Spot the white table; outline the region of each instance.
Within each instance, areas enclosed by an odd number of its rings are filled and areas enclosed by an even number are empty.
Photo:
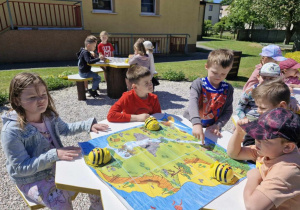
[[[119,210],[132,209],[132,208],[124,205],[125,201],[121,198],[113,193],[108,186],[97,177],[85,163],[83,158],[81,157],[73,161],[56,161],[56,172],[55,181],[57,188],[67,190],[101,195],[104,210],[113,210],[117,209]],[[245,179],[235,186],[233,187],[204,207],[204,209],[229,210],[235,209],[240,210],[245,210],[243,198],[243,190],[246,183]],[[133,123],[111,123],[106,120],[100,122],[110,125],[111,130],[108,132],[91,133],[91,139],[112,133],[135,126],[141,125],[142,124],[137,122]],[[218,139],[214,136],[207,132],[204,134],[210,139],[218,142],[219,145],[226,148],[231,134],[230,132],[224,131],[222,133],[223,137]],[[191,126],[190,122],[181,116],[177,116],[185,125]],[[155,114],[154,116],[159,119],[163,114]]]

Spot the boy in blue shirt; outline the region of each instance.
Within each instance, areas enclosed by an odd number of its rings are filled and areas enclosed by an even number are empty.
[[[183,116],[191,121],[193,126],[192,132],[195,137],[202,140],[203,145],[204,143],[204,138],[203,127],[208,129],[217,136],[221,136],[220,130],[225,125],[232,115],[233,110],[232,106],[233,98],[233,87],[228,83],[223,81],[226,77],[232,67],[234,56],[233,51],[225,49],[219,49],[213,51],[209,54],[207,62],[205,66],[208,72],[208,76],[204,78],[199,78],[194,81],[193,82],[190,88],[190,95],[188,109],[185,111]]]

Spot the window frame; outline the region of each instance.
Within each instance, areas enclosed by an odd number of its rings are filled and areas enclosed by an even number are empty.
[[[111,4],[111,9],[110,10],[98,9],[94,9],[93,6],[92,4],[92,9],[93,9],[92,12],[95,13],[114,13],[114,0],[109,0]],[[91,4],[95,3],[96,0],[93,0],[92,2],[93,3]]]
[[[156,15],[157,9],[156,8],[157,4],[156,6],[157,2],[156,1],[158,0],[152,0],[153,2],[153,10],[155,11],[151,12],[142,12],[142,0],[141,1],[141,15]]]
[[[209,11],[213,11],[213,5],[209,5]]]
[[[208,20],[212,20],[212,16],[208,16]]]

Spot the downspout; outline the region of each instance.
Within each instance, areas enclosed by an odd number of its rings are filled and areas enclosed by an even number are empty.
[[[12,31],[14,28],[12,18],[11,12],[9,4],[9,0],[6,0],[7,4],[8,11],[9,15],[9,18]]]

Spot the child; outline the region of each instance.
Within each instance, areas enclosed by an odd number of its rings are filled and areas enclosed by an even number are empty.
[[[300,74],[298,70],[300,67],[300,63],[298,63],[294,60],[290,58],[286,60],[281,62],[280,63],[279,65],[281,70],[283,74],[285,79],[285,83],[289,85],[292,88],[300,88],[300,82],[299,78]]]
[[[156,72],[154,63],[153,48],[154,48],[151,42],[152,41],[144,41],[143,44],[145,48],[145,49],[150,61],[150,69],[149,69],[151,73],[153,86],[155,86],[159,85],[159,84],[158,80],[153,76],[158,73]]]
[[[102,31],[99,36],[100,36],[101,43],[99,43],[98,48],[99,58],[103,60],[106,57],[114,57],[114,48],[112,44],[108,42],[109,35],[108,32],[104,31]]]
[[[259,74],[257,78],[259,82],[246,90],[242,95],[239,101],[237,109],[237,114],[240,120],[241,119],[246,119],[246,118],[251,121],[252,120],[256,119],[259,117],[259,113],[257,111],[257,107],[253,98],[252,97],[252,93],[253,89],[257,88],[257,86],[261,84],[265,81],[268,80],[272,80],[280,77],[280,66],[274,63],[267,63],[262,66],[262,67],[259,72]]]
[[[111,107],[107,116],[108,121],[113,122],[131,122],[135,121],[142,122],[146,120],[151,114],[157,113],[161,113],[161,109],[158,98],[153,92],[153,86],[151,80],[151,76],[150,71],[146,68],[142,66],[134,65],[128,69],[127,74],[126,74],[129,81],[132,85],[132,90],[127,92],[123,93],[122,97]]]
[[[92,89],[88,90],[91,96],[95,98],[96,97],[100,96],[97,92],[96,90],[99,90],[99,84],[101,80],[101,78],[98,74],[91,71],[91,66],[87,64],[92,64],[97,62],[100,61],[100,58],[92,58],[90,51],[94,51],[96,47],[97,42],[97,38],[95,36],[91,35],[85,39],[85,48],[81,48],[79,52],[77,54],[79,61],[78,60],[79,71],[79,75],[84,78],[88,78],[92,77],[93,78],[92,85]]]
[[[135,42],[134,47],[134,55],[129,55],[129,62],[128,60],[129,65],[137,65],[145,67],[149,70],[150,68],[150,60],[146,52],[144,45],[143,46],[144,39],[140,38]],[[132,89],[132,85],[129,81],[128,78],[125,78],[126,86],[127,84],[127,89],[130,90]],[[152,80],[152,75],[151,78]]]
[[[287,109],[290,102],[290,90],[288,86],[283,82],[282,78],[280,78],[273,80],[264,82],[260,85],[255,88],[252,93],[252,97],[255,101],[255,104],[257,108],[257,112],[259,116],[260,115],[266,112],[275,108],[282,108]],[[254,145],[256,140],[247,134],[244,138],[243,145],[243,146]],[[244,123],[248,123],[249,121],[247,118],[243,120]]]
[[[204,143],[203,127],[207,127],[210,131],[218,136],[221,136],[220,129],[225,125],[232,115],[233,110],[232,106],[233,98],[233,87],[229,84],[223,81],[232,67],[233,61],[233,51],[225,49],[219,49],[211,52],[208,57],[208,62],[204,65],[208,72],[208,76],[204,78],[199,78],[194,81],[193,82],[190,88],[190,92],[189,105],[183,116],[191,121],[193,126],[192,132],[195,137],[202,140],[203,145]]]
[[[260,64],[256,65],[256,69],[255,69],[245,85],[244,84],[243,91],[245,91],[250,87],[258,83],[258,79],[257,77],[262,66],[265,64],[270,62],[275,63],[286,60],[282,55],[281,49],[276,45],[269,45],[267,46],[262,48],[262,53],[258,54],[261,56],[261,60]]]
[[[37,74],[24,72],[15,76],[10,83],[9,96],[9,100],[12,106],[12,110],[2,115],[3,125],[1,136],[2,147],[6,157],[6,167],[10,177],[27,198],[52,209],[72,209],[72,204],[69,198],[75,193],[73,192],[57,189],[55,185],[55,162],[59,160],[72,160],[78,156],[81,151],[79,147],[63,147],[60,137],[60,135],[72,135],[84,131],[91,132],[106,131],[109,127],[104,124],[97,124],[94,118],[79,122],[73,123],[66,123],[61,120],[57,113],[52,99],[45,83]],[[55,191],[57,199],[49,199],[53,191]],[[100,201],[100,196],[97,200]],[[100,203],[98,202],[98,208]]]
[[[297,147],[300,143],[300,120],[298,116],[291,111],[281,108],[276,108],[261,115],[258,120],[245,124],[244,125],[240,119],[237,123],[237,127],[230,140],[227,148],[227,152],[230,157],[239,160],[251,160],[256,161],[258,167],[247,172],[247,182],[244,191],[244,200],[246,209],[299,209],[300,203],[300,154]],[[255,145],[245,147],[241,147],[241,143],[245,132],[244,129],[251,137],[255,139]]]

